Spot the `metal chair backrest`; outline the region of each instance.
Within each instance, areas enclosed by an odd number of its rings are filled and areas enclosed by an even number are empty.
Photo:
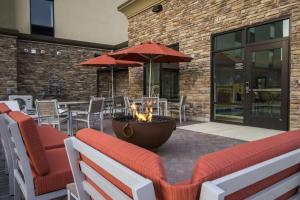
[[[145,111],[146,107],[150,107],[148,106],[152,107],[153,111],[152,114],[155,115],[159,115],[159,108],[160,110],[159,101],[159,97],[142,97],[142,110]]]
[[[113,103],[114,107],[125,107],[125,101],[123,96],[118,96],[113,98]]]
[[[128,108],[130,108],[131,104],[130,106],[130,101],[128,96],[124,96],[125,107]]]
[[[53,100],[36,100],[35,102],[37,113],[39,117],[51,116],[55,117],[59,115],[58,108],[57,100],[55,99]]]
[[[91,98],[89,106],[89,108],[88,112],[91,114],[93,114],[103,112],[104,108],[104,98],[97,98],[93,97],[95,98]]]

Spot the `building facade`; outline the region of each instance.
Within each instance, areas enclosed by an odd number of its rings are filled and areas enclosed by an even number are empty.
[[[127,29],[128,22],[126,16],[117,11],[117,6],[124,2],[124,0],[88,0],[84,1],[78,0],[51,1],[47,0],[2,0],[0,6],[0,100],[7,99],[8,95],[14,94],[33,95],[34,99],[53,98],[64,100],[74,100],[87,99],[91,96],[100,95],[104,96],[110,93],[109,89],[111,84],[110,79],[101,77],[106,77],[107,71],[100,71],[96,69],[77,68],[76,65],[84,60],[127,46],[127,42],[128,38]],[[124,74],[128,81],[128,72],[116,72],[116,81],[120,81],[120,74]],[[129,89],[117,90],[117,94],[121,95]]]
[[[119,6],[119,10],[127,16],[129,21],[129,46],[150,40],[154,40],[167,45],[177,45],[179,50],[195,58],[191,63],[181,63],[179,67],[173,66],[167,67],[163,65],[157,66],[157,77],[155,83],[161,96],[173,94],[173,96],[186,95],[188,99],[188,117],[195,120],[206,121],[217,121],[241,124],[252,126],[279,129],[291,129],[300,128],[300,43],[300,2],[296,0],[257,0],[251,1],[229,0],[225,1],[217,0],[202,1],[196,0],[171,0],[167,1],[157,0],[130,0]],[[145,94],[144,83],[147,78],[147,67],[129,69],[129,93],[136,97]],[[170,67],[177,75],[171,75],[164,72]],[[174,80],[166,83],[165,78],[166,74]]]

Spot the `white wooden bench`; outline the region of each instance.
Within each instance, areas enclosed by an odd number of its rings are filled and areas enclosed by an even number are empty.
[[[227,195],[231,194],[258,182],[293,166],[300,163],[300,148],[295,150],[287,153],[266,161],[257,164],[247,168],[222,177],[215,180],[206,182],[202,184],[201,189],[200,200],[223,200]],[[295,188],[300,187],[300,171],[291,176],[255,194],[246,200],[272,200],[277,198]],[[298,190],[298,193],[289,200],[300,200],[300,190]]]
[[[143,177],[114,160],[93,148],[87,144],[74,137],[65,140],[65,143],[70,164],[77,190],[79,199],[84,200],[91,198],[96,200],[100,200],[104,199],[103,195],[98,192],[86,179],[85,177],[89,178],[93,182],[109,196],[113,199],[124,200],[134,199],[135,200],[154,200],[156,199],[153,185],[151,181]],[[111,175],[130,188],[133,196],[132,198],[126,194],[87,164],[87,163],[80,159],[80,155],[83,155],[110,174]],[[80,161],[78,165],[78,160]]]

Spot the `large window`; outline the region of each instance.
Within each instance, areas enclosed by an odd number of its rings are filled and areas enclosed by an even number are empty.
[[[265,109],[260,113],[265,112],[270,115],[278,115],[278,107],[270,108],[271,102],[274,104],[278,102],[274,91],[280,88],[282,61],[282,48],[272,48],[262,51],[253,52],[250,56],[249,49],[256,47],[255,46],[271,44],[279,40],[289,37],[289,19],[285,19],[261,25],[243,28],[239,30],[227,33],[217,35],[213,37],[212,52],[213,95],[212,99],[213,113],[213,119],[215,120],[242,123],[250,116],[248,106],[252,95],[256,94],[253,101],[256,102],[256,108],[260,106],[260,110]],[[252,66],[245,66],[245,63],[249,63],[250,58]],[[264,94],[260,96],[258,90],[261,90]]]
[[[171,101],[178,101],[179,97],[179,64],[177,63],[154,63],[152,64],[151,83],[151,96],[158,96],[162,98],[166,98]],[[144,95],[148,95],[149,89],[149,73],[150,69],[149,64],[148,62],[144,67]],[[175,45],[171,45],[168,47],[175,49],[175,50],[179,50],[179,44],[173,44]]]
[[[54,20],[53,13],[54,15],[53,6],[53,0],[31,0],[30,8],[31,14],[31,33],[34,34],[46,35],[50,36],[54,36]]]

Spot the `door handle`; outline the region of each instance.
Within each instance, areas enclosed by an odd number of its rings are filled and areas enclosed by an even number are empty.
[[[248,80],[246,83],[245,81],[245,90],[246,94],[249,94],[251,92],[250,83]]]

